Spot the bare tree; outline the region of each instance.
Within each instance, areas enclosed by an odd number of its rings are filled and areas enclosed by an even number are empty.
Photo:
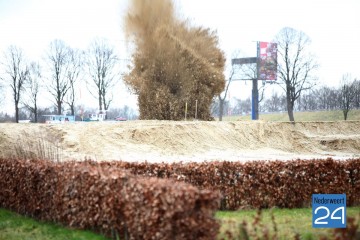
[[[235,98],[236,102],[234,108],[234,112],[238,114],[245,114],[251,112],[252,107],[251,100],[252,99],[248,98],[244,100],[239,99]]]
[[[2,80],[3,82],[3,79],[0,75],[0,105],[1,105],[5,97],[6,93],[4,86]],[[0,63],[1,65],[1,61]]]
[[[18,124],[19,120],[19,105],[24,87],[26,81],[29,73],[29,67],[24,56],[22,49],[15,46],[10,46],[5,53],[5,62],[4,64],[5,68],[5,72],[8,78],[4,79],[8,83],[11,88],[14,102],[15,110],[15,120]]]
[[[27,97],[26,100],[23,101],[23,105],[33,114],[34,118],[34,122],[38,123],[38,101],[40,88],[41,70],[39,63],[32,62],[30,65],[30,69],[28,77],[28,81],[26,83],[26,88],[25,93]]]
[[[272,90],[272,94],[269,99],[266,100],[266,106],[268,111],[271,112],[276,112],[281,110],[281,96],[279,96],[277,92],[273,91]]]
[[[234,76],[236,76],[239,72],[241,68],[241,65],[236,64],[232,64],[229,78],[226,82],[224,91],[216,97],[218,98],[217,106],[218,104],[218,113],[219,121],[222,121],[222,119],[224,112],[224,108],[226,103],[229,104],[226,101],[226,99],[229,88],[230,85],[233,80]],[[232,53],[232,59],[239,58],[239,57],[241,54],[242,53],[238,50],[237,50]]]
[[[350,74],[344,74],[342,78],[340,90],[341,100],[341,108],[343,112],[344,118],[344,120],[347,120],[348,116],[348,114],[350,111],[354,100],[356,95],[356,89],[354,86],[356,82],[356,80],[353,82],[351,82],[351,78]]]
[[[319,89],[313,93],[313,98],[317,98],[318,100],[318,104],[316,108],[316,110],[330,110],[339,109],[341,108],[339,90],[334,88],[330,88],[326,86],[324,86]]]
[[[252,109],[252,107],[251,98],[249,97],[244,100],[240,101],[240,105],[243,112],[248,113],[250,113]]]
[[[330,88],[325,86],[316,91],[316,94],[318,102],[318,109],[327,110],[329,102],[328,101],[328,97],[330,92]]]
[[[64,99],[71,86],[69,80],[67,76],[69,67],[69,49],[63,41],[57,39],[50,43],[49,51],[47,55],[49,62],[49,66],[51,73],[51,81],[48,87],[51,94],[55,100],[55,104],[57,107],[57,113],[61,115],[62,111]]]
[[[222,98],[220,93],[218,96],[219,106],[219,121],[222,121],[222,119],[224,112],[224,105],[225,101],[228,91],[229,87],[235,72],[234,65],[233,67],[230,74],[229,80],[227,81],[225,89],[223,93],[223,97]]]
[[[262,81],[262,86],[261,84],[259,88],[258,68],[257,63],[250,63],[246,64],[242,64],[238,65],[239,67],[238,73],[240,80],[251,80],[254,84],[254,81],[257,81],[255,86],[253,84],[252,101],[256,99],[259,107],[252,110],[257,112],[255,114],[257,117],[259,114],[260,103],[263,101],[264,97],[264,93],[267,85],[266,86],[266,81]],[[252,103],[252,108],[254,108],[254,106]]]
[[[354,99],[354,108],[356,109],[360,109],[360,80],[355,80],[354,83],[355,96]]]
[[[240,67],[239,72],[243,79],[250,80],[258,79],[257,64],[242,64],[244,65],[240,65]],[[267,85],[266,86],[266,81],[262,81],[262,84],[258,89],[259,94],[258,103],[260,103],[263,101],[264,97],[264,93]]]
[[[69,106],[70,107],[71,115],[75,115],[75,109],[76,89],[75,85],[76,83],[79,79],[80,74],[82,70],[83,55],[81,51],[69,48],[68,51],[69,57],[68,61],[69,65],[68,64],[67,78],[69,85],[69,93],[68,93],[66,102]]]
[[[302,91],[310,89],[316,84],[316,78],[312,75],[318,67],[315,57],[309,52],[310,38],[302,32],[291,28],[283,28],[276,37],[276,41],[278,45],[278,70],[280,81],[280,85],[286,93],[287,107],[288,115],[290,121],[294,122],[294,113],[293,115],[295,101],[300,97]]]
[[[87,64],[90,75],[92,80],[91,84],[96,86],[97,95],[93,94],[98,98],[99,111],[107,110],[112,100],[111,96],[109,98],[109,90],[113,87],[115,83],[115,78],[119,75],[115,72],[115,68],[118,61],[118,58],[113,47],[109,45],[105,39],[95,39],[88,50],[87,55]]]
[[[330,93],[329,95],[329,99],[328,103],[329,101],[330,110],[332,110],[339,109],[341,104],[340,105],[341,100],[340,99],[341,97],[339,92],[338,89],[333,88]]]
[[[307,111],[318,110],[320,105],[321,105],[321,98],[325,97],[320,95],[319,91],[313,91],[309,90],[311,91],[302,92],[304,93],[298,98],[296,102],[297,110],[300,111]]]

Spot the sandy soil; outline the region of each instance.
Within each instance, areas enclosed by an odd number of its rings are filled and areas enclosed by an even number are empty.
[[[80,160],[87,158],[102,160],[145,161],[152,162],[229,160],[234,161],[287,159],[328,158],[343,159],[360,157],[360,121],[320,122],[304,122],[293,124],[285,122],[264,122],[260,121],[244,122],[240,121],[232,122],[204,122],[198,121],[184,122],[162,121],[129,121],[127,122],[84,122],[52,125],[27,123],[21,124],[14,124],[8,123],[0,124],[0,156],[7,156],[22,149],[34,153],[40,148],[60,150],[61,160],[75,159]]]

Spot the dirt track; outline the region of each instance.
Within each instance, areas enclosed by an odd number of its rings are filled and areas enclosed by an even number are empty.
[[[183,122],[161,121],[130,121],[126,122],[111,122],[89,123],[82,122],[57,125],[33,124],[14,124],[8,123],[0,124],[0,155],[6,155],[14,151],[15,146],[22,146],[34,152],[40,140],[48,145],[57,146],[61,149],[62,160],[89,158],[99,160],[147,161],[151,162],[168,161],[182,161],[239,160],[243,161],[250,160],[261,160],[307,158],[325,158],[330,156],[336,159],[342,159],[360,157],[360,121],[338,122],[303,122],[294,124],[283,122],[264,122],[260,121],[252,122]]]

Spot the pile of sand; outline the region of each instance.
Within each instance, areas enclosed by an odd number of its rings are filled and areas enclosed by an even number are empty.
[[[294,125],[286,122],[264,122],[260,121],[244,122],[211,122],[193,121],[185,122],[163,121],[130,121],[126,122],[83,122],[51,125],[41,124],[0,124],[0,156],[7,156],[11,153],[18,152],[21,148],[31,152],[39,151],[37,148],[56,149],[62,160],[76,159],[81,160],[87,158],[103,160],[146,161],[150,162],[232,160],[230,161],[262,160],[308,158],[321,158],[332,157],[336,159],[342,159],[360,157],[360,121],[320,122],[301,122]]]

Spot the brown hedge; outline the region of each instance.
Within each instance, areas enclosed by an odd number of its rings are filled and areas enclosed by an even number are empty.
[[[314,193],[346,193],[348,206],[360,205],[360,159],[343,160],[339,161],[330,158],[323,160],[316,159],[310,160],[272,161],[231,162],[224,161],[197,163],[185,163],[159,164],[120,162],[105,162],[101,165],[111,165],[115,167],[129,169],[133,174],[163,178],[169,178],[190,183],[203,189],[208,189],[219,190],[222,194],[221,209],[232,210],[242,208],[267,208],[276,206],[279,207],[290,208],[309,207],[311,204],[311,195]]]
[[[96,231],[112,237],[118,236],[122,239],[214,239],[220,226],[213,217],[214,213],[219,204],[219,193],[207,190],[201,190],[188,184],[161,179],[138,177],[121,168],[115,168],[109,165],[90,162],[78,162],[56,163],[44,161],[9,159],[0,159],[0,206],[43,220],[54,221],[68,226]]]

